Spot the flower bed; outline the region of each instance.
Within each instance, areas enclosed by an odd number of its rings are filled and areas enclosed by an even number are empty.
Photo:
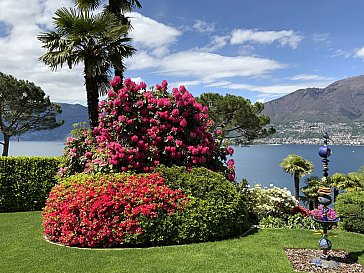
[[[139,244],[146,243],[145,234],[152,231],[143,229],[152,222],[163,222],[163,219],[182,209],[188,201],[184,194],[179,190],[172,190],[164,184],[164,179],[155,174],[137,175],[118,174],[116,175],[78,175],[67,178],[52,189],[43,212],[43,224],[45,235],[52,241],[71,246],[92,247],[108,247],[123,244]]]

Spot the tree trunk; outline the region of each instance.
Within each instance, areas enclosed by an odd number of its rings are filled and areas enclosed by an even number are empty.
[[[98,126],[98,101],[99,103],[98,96],[99,98],[98,89],[98,83],[95,78],[91,75],[87,75],[88,68],[87,66],[87,62],[85,59],[85,81],[87,97],[88,112],[90,129],[92,129]]]
[[[300,192],[299,183],[299,178],[298,173],[295,172],[294,175],[294,187],[295,195],[294,195],[298,202],[299,198],[299,190]]]
[[[334,204],[336,201],[337,197],[339,194],[339,190],[335,188],[334,189],[333,194],[333,198]]]
[[[130,23],[128,18],[124,16],[120,7],[120,5],[119,0],[109,0],[109,11],[114,14],[119,21],[120,21],[121,25],[129,25]],[[115,76],[119,76],[122,81],[123,81],[123,70],[117,69],[119,68],[114,67],[114,70]]]
[[[2,156],[8,156],[9,148],[10,140],[10,136],[7,134],[3,132],[4,141],[3,145],[3,149]]]

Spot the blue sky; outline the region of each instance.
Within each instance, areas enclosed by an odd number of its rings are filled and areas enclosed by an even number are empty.
[[[267,101],[277,98],[301,88],[314,87],[324,87],[336,80],[363,74],[364,64],[364,1],[358,0],[339,1],[335,0],[305,1],[232,0],[228,1],[186,0],[182,1],[170,0],[140,0],[143,8],[130,14],[134,29],[130,35],[134,38],[133,45],[139,51],[131,58],[126,61],[128,69],[125,75],[139,81],[144,81],[149,85],[154,85],[166,79],[172,88],[183,84],[195,95],[207,92],[228,93],[242,96],[253,101]],[[37,34],[52,26],[51,18],[57,8],[64,6],[73,6],[73,0],[49,0],[27,1],[0,0],[0,71],[35,82],[55,101],[85,104],[86,97],[83,85],[82,66],[72,70],[64,69],[53,72],[37,59],[44,52],[36,38]]]

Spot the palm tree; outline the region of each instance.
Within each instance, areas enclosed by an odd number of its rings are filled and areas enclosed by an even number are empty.
[[[308,205],[309,210],[312,210],[318,206],[318,192],[317,194],[318,188],[322,186],[322,182],[320,178],[316,176],[312,176],[305,179],[306,186],[302,187],[301,190],[304,194],[305,196],[302,197],[301,200]]]
[[[334,194],[333,198],[334,202],[335,202],[340,190],[342,190],[348,187],[350,182],[350,181],[347,175],[340,173],[335,173],[330,177],[329,182],[331,187],[332,186],[334,189]]]
[[[130,12],[136,8],[142,8],[141,3],[137,0],[109,0],[108,3],[105,7],[105,11],[114,15],[119,21],[121,25],[127,25],[130,31],[132,27],[129,18],[125,16],[125,13]],[[83,10],[93,10],[97,8],[100,4],[101,0],[76,0],[76,6]],[[123,64],[122,70],[115,66],[115,75],[123,78],[123,71],[125,70],[125,66]]]
[[[345,191],[360,191],[364,190],[364,174],[361,169],[359,172],[354,172],[348,173],[348,184],[345,188]]]
[[[38,39],[44,44],[41,46],[49,51],[39,58],[53,70],[63,66],[66,62],[70,69],[74,66],[82,62],[84,63],[84,73],[86,89],[90,128],[97,126],[98,116],[98,101],[99,95],[105,94],[108,86],[108,78],[111,67],[115,67],[119,69],[123,69],[122,59],[130,56],[134,53],[135,49],[131,46],[127,44],[131,39],[126,36],[128,32],[128,27],[121,25],[114,15],[107,13],[102,13],[94,15],[87,10],[61,8],[57,10],[54,17],[55,30],[38,35]]]
[[[294,180],[295,197],[298,201],[299,197],[299,193],[300,187],[299,188],[300,178],[308,174],[312,173],[314,167],[313,163],[299,156],[294,154],[290,154],[284,159],[283,160],[280,164],[284,171],[291,174],[293,176]]]

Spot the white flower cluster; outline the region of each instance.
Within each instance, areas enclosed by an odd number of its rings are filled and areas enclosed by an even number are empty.
[[[289,216],[293,208],[295,208],[298,204],[298,202],[289,190],[277,187],[273,187],[266,189],[262,188],[261,185],[257,184],[252,188],[248,189],[247,193],[248,195],[248,201],[251,209],[258,219],[259,220],[265,217],[270,216],[284,218]]]

